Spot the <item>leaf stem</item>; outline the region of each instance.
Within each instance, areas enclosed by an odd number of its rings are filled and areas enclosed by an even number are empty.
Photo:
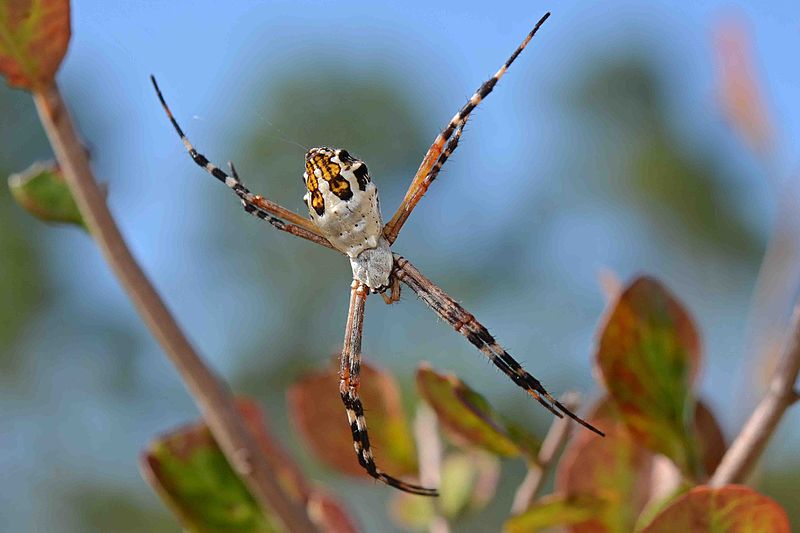
[[[423,486],[441,488],[442,472],[443,445],[439,435],[437,414],[423,402],[419,402],[414,423],[414,433],[419,459],[419,470],[420,482]],[[440,498],[434,500],[435,515],[429,525],[429,533],[450,533],[450,526],[447,520],[441,513]]]
[[[731,483],[740,483],[744,481],[764,451],[786,410],[799,399],[795,386],[800,368],[800,303],[795,308],[789,335],[786,340],[781,358],[770,382],[768,392],[757,406],[724,456],[709,482],[710,486],[717,487]]]
[[[529,461],[527,475],[519,486],[515,494],[511,510],[512,515],[520,514],[527,510],[538,495],[553,465],[556,458],[564,448],[570,436],[573,425],[571,418],[555,418],[541,446],[535,461]],[[562,402],[570,411],[576,411],[580,404],[578,395],[574,393],[564,395]]]
[[[277,476],[259,450],[254,438],[245,425],[237,409],[231,392],[204,363],[186,337],[128,248],[105,202],[104,196],[92,174],[83,146],[79,142],[67,109],[57,87],[54,83],[34,90],[33,96],[39,115],[68,184],[88,228],[106,260],[128,294],[137,310],[176,368],[200,410],[214,437],[233,468],[241,477],[260,506],[271,515],[277,516],[287,531],[314,531],[315,529],[302,506],[280,489]]]

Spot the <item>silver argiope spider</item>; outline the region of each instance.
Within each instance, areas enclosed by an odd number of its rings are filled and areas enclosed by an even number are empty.
[[[388,305],[399,300],[400,283],[404,283],[442,319],[449,323],[515,383],[557,417],[567,416],[601,436],[602,432],[577,416],[557,400],[502,347],[481,323],[403,257],[392,253],[391,246],[405,222],[456,147],[470,114],[489,93],[548,17],[548,12],[539,21],[501,68],[479,88],[436,138],[424,157],[400,206],[390,221],[384,227],[379,207],[377,188],[371,180],[365,163],[351,156],[346,150],[323,147],[310,149],[306,155],[304,181],[307,191],[304,197],[310,216],[309,220],[247,189],[230,162],[230,176],[196,151],[174,118],[154,78],[151,79],[161,104],[191,157],[200,166],[235,192],[246,211],[269,223],[278,229],[340,252],[349,257],[354,272],[343,348],[340,359],[340,393],[351,427],[355,450],[360,465],[374,478],[406,492],[428,496],[438,496],[437,490],[407,483],[378,469],[370,447],[363,407],[358,395],[360,375],[362,329],[366,298],[371,293],[379,293]]]

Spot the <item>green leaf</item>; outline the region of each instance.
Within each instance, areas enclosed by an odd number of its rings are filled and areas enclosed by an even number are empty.
[[[292,385],[287,393],[288,406],[292,420],[306,444],[322,462],[342,473],[360,477],[368,477],[367,473],[359,464],[353,448],[353,439],[338,389],[339,379],[337,370],[329,369],[306,375]],[[395,475],[413,474],[417,471],[416,450],[402,405],[398,385],[391,374],[377,369],[364,362],[361,366],[361,383],[359,391],[365,411],[370,441],[376,456],[376,461],[382,469]]]
[[[0,4],[0,73],[6,77],[10,85],[23,88],[34,89],[52,83],[55,74],[58,69],[65,54],[70,37],[70,7],[69,0],[3,0]]]
[[[8,181],[10,190],[17,203],[35,217],[48,221],[74,224],[86,228],[81,215],[69,189],[62,176],[59,168],[51,163],[36,163],[23,172],[11,175]]]
[[[485,507],[494,497],[499,479],[500,471],[500,462],[495,456],[481,451],[472,450],[467,452],[459,451],[448,454],[442,462],[441,471],[440,497],[438,499],[420,498],[411,494],[398,492],[393,497],[391,506],[392,516],[396,523],[402,527],[410,529],[424,529],[430,526],[437,513],[449,520],[454,520],[467,513],[477,511]]]
[[[600,515],[608,504],[602,500],[591,496],[568,497],[560,494],[553,494],[540,499],[524,512],[507,520],[504,525],[503,533],[527,533],[550,527],[559,526],[577,525],[585,523]]]
[[[177,516],[187,530],[195,532],[217,532],[256,533],[278,531],[276,523],[271,516],[265,515],[228,463],[205,424],[197,423],[176,430],[155,440],[143,455],[141,465],[143,475]],[[263,414],[255,402],[245,399],[237,399],[238,408],[247,426],[277,478],[279,485],[289,496],[303,502],[309,510],[309,516],[316,525],[326,531],[340,533],[356,532],[356,525],[336,500],[310,485],[292,460],[270,435],[264,423]]]
[[[451,453],[444,460],[442,466],[442,480],[440,491],[439,505],[443,515],[448,518],[453,519],[458,517],[467,512],[478,510],[482,508],[491,500],[495,493],[499,479],[500,467],[498,459],[492,455],[482,452],[473,451]]]
[[[602,400],[587,421],[606,430],[606,438],[601,438],[587,432],[579,432],[575,434],[572,442],[565,452],[556,470],[556,491],[569,499],[580,499],[601,500],[609,504],[599,508],[589,521],[573,527],[573,532],[594,532],[599,531],[619,533],[627,533],[633,530],[637,517],[652,496],[650,489],[650,473],[656,454],[639,444],[622,423],[617,420],[613,405]]]
[[[756,492],[748,487],[733,485],[729,485],[716,489],[706,486],[696,487],[674,501],[658,514],[652,522],[642,530],[642,533],[665,533],[678,531],[685,533],[790,533],[790,524],[785,511],[773,500]]]
[[[427,530],[437,516],[436,501],[434,498],[423,498],[407,493],[399,492],[393,496],[390,505],[390,516],[395,523],[404,529],[422,531]]]
[[[536,457],[540,441],[515,424],[506,423],[501,416],[494,411],[484,397],[473,390],[455,376],[440,374],[424,363],[418,368],[416,378],[419,392],[436,413],[443,428],[455,443],[466,446],[474,446],[503,457],[513,457],[523,454],[529,457]]]
[[[655,279],[642,277],[636,279],[622,293],[613,308],[601,333],[596,362],[612,401],[616,404],[622,420],[630,431],[644,445],[671,458],[684,472],[696,478],[700,476],[701,467],[698,458],[697,446],[691,430],[695,408],[691,387],[700,363],[700,342],[693,321],[680,303]]]
[[[234,472],[204,424],[200,423],[182,428],[160,438],[151,444],[144,456],[141,465],[145,477],[169,506],[188,530],[199,532],[226,531],[233,532],[267,532],[280,531],[275,523],[263,514],[243,483]]]

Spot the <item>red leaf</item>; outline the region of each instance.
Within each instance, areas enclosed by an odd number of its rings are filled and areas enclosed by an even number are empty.
[[[589,418],[589,422],[606,430],[606,438],[599,438],[586,432],[578,432],[559,463],[556,474],[556,490],[568,501],[591,501],[605,503],[604,507],[596,504],[597,511],[591,519],[572,526],[572,531],[582,533],[605,531],[632,531],[638,515],[650,499],[650,473],[655,455],[640,444],[615,417],[612,405],[603,400]]]
[[[70,36],[70,7],[69,0],[3,0],[0,4],[0,72],[7,78],[10,85],[29,89],[33,89],[51,83],[66,52]]]
[[[728,485],[718,489],[705,486],[696,487],[676,499],[654,518],[652,522],[642,530],[642,533],[670,533],[678,531],[684,533],[790,533],[789,521],[785,511],[773,500],[756,492],[748,487],[733,485]]]
[[[692,437],[692,421],[695,407],[691,389],[700,365],[700,342],[694,323],[681,304],[658,281],[642,276],[629,285],[618,298],[601,333],[596,358],[596,363],[611,398],[618,408],[622,420],[635,437],[644,445],[671,458],[685,472],[698,476],[697,446]]]
[[[304,440],[318,458],[329,466],[343,473],[356,476],[368,476],[359,464],[353,448],[353,440],[346,414],[339,392],[339,376],[335,370],[330,369],[307,375],[292,385],[287,394],[287,398],[292,420]],[[365,363],[361,367],[360,395],[364,406],[371,444],[379,466],[393,475],[402,475],[416,472],[417,465],[415,448],[402,406],[399,389],[392,376]]]

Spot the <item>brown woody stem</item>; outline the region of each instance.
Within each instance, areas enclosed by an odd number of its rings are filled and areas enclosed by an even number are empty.
[[[69,187],[87,226],[106,260],[133,302],[144,321],[176,368],[193,397],[214,437],[233,468],[238,473],[262,508],[271,515],[278,517],[285,529],[292,531],[315,531],[301,503],[293,500],[281,490],[276,476],[259,450],[255,440],[245,425],[236,407],[232,394],[205,364],[195,351],[160,297],[130,252],[105,202],[104,196],[94,178],[84,149],[79,141],[57,86],[53,84],[34,90],[33,96],[41,120]]]
[[[716,487],[731,483],[740,483],[744,481],[764,451],[786,410],[799,399],[795,386],[800,368],[800,305],[796,305],[790,331],[785,343],[779,364],[775,370],[766,395],[757,406],[728,450],[708,483]]]

